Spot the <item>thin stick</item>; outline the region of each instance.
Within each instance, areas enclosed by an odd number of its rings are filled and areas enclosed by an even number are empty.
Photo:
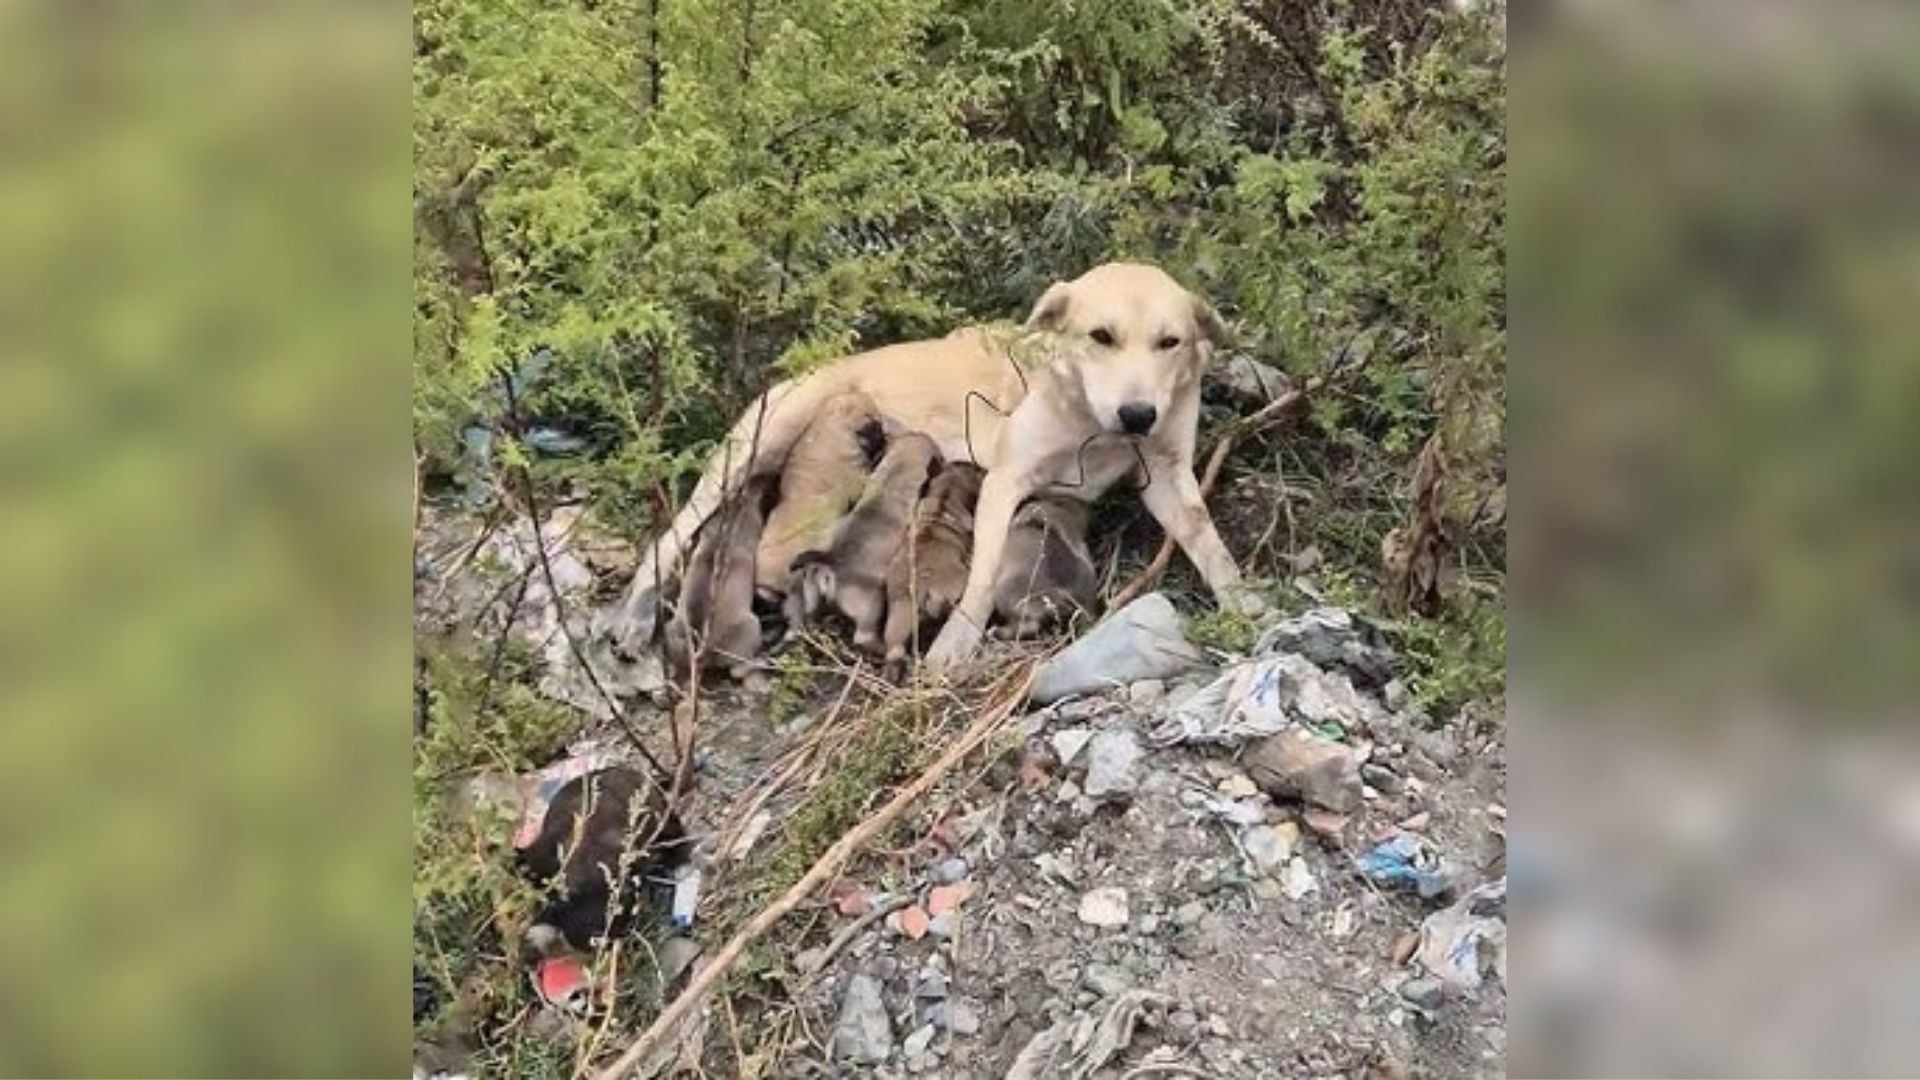
[[[800,975],[810,977],[822,970],[861,932],[892,913],[908,906],[912,900],[911,896],[904,895],[894,897],[876,906],[843,929],[824,946],[817,951],[802,954],[796,961],[796,970]]]
[[[1224,464],[1237,439],[1256,433],[1277,419],[1282,412],[1304,398],[1308,392],[1319,387],[1321,380],[1317,377],[1307,381],[1304,386],[1281,395],[1259,410],[1228,428],[1214,444],[1199,484],[1199,490],[1203,500],[1212,493]],[[1113,610],[1122,607],[1152,587],[1170,566],[1176,545],[1172,535],[1167,535],[1147,567],[1108,601],[1107,608]]]
[[[597,1080],[616,1080],[657,1048],[659,1043],[682,1023],[749,946],[830,879],[861,848],[883,833],[906,809],[927,792],[1006,721],[1030,688],[1035,670],[1029,663],[1010,681],[1018,688],[982,712],[938,759],[871,816],[836,841],[794,885],[740,929],[694,977],[673,1003],[607,1068],[597,1074]]]

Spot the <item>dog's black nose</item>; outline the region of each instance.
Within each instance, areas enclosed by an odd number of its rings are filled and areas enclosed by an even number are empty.
[[[1118,417],[1122,430],[1128,435],[1143,435],[1151,430],[1157,418],[1157,410],[1155,406],[1140,401],[1121,405],[1118,410]]]

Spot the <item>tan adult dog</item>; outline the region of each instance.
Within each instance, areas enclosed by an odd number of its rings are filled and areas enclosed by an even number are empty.
[[[801,631],[827,610],[838,611],[852,622],[855,647],[878,652],[885,609],[888,571],[911,526],[914,512],[930,477],[940,462],[935,442],[919,433],[905,433],[893,438],[855,507],[836,527],[831,543],[823,550],[805,552],[795,559],[786,612],[790,630]]]
[[[953,664],[973,653],[987,623],[1010,521],[1021,502],[1039,490],[1065,492],[1090,503],[1129,474],[1137,476],[1146,508],[1187,554],[1222,604],[1256,606],[1208,515],[1193,468],[1202,373],[1224,329],[1211,307],[1154,266],[1109,263],[1047,290],[1030,313],[1023,338],[1007,344],[982,327],[961,331],[942,339],[901,344],[847,357],[802,377],[778,384],[745,413],[679,513],[640,566],[615,627],[623,647],[634,651],[652,638],[658,604],[654,582],[677,571],[689,539],[744,476],[776,471],[823,402],[852,389],[866,393],[891,423],[930,435],[949,460],[972,461],[987,470],[978,506],[967,590],[926,657],[935,667]]]

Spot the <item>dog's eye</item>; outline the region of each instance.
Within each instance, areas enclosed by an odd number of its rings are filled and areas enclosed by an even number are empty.
[[[1115,342],[1112,334],[1107,328],[1097,328],[1090,332],[1090,338],[1097,343],[1104,346],[1111,346]]]
[[[1181,342],[1179,337],[1174,336],[1161,337],[1157,343],[1157,347],[1161,350],[1169,350],[1178,346]]]

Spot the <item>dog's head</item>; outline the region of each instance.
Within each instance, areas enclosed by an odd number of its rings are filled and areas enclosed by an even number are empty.
[[[1073,281],[1053,284],[1039,300],[1026,323],[1028,329],[1052,331],[1068,339],[1060,371],[1105,431],[1135,436],[1148,436],[1169,413],[1178,395],[1193,388],[1225,330],[1212,307],[1156,267],[1141,264],[1111,263],[1094,268]]]

